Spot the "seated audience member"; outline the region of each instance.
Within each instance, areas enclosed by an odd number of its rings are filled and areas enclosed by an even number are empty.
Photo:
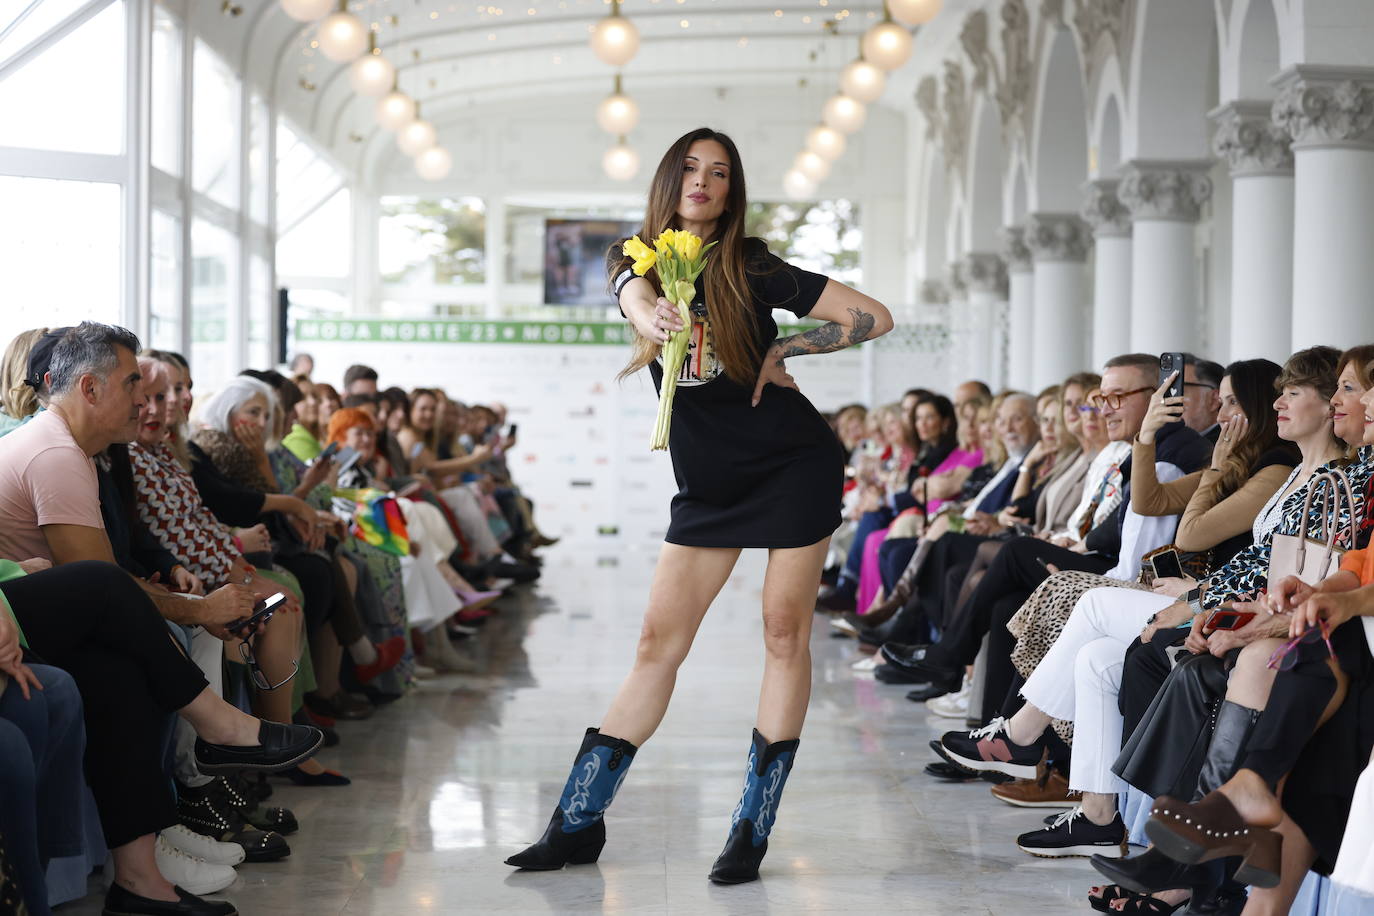
[[[302,462],[311,462],[321,453],[325,427],[320,425],[320,412],[321,400],[317,385],[308,379],[298,376],[293,379],[301,394],[301,399],[296,405],[290,428],[282,438],[281,444]]]
[[[115,882],[107,898],[107,909],[124,912],[232,912],[232,907],[214,908],[167,883],[156,865],[154,832],[176,823],[175,806],[160,766],[167,714],[180,712],[201,736],[194,750],[201,770],[287,768],[314,750],[322,740],[318,730],[263,722],[241,713],[214,695],[201,671],[177,648],[160,617],[203,625],[227,639],[225,625],[250,615],[255,596],[241,585],[228,585],[199,602],[141,585],[115,565],[100,513],[97,476],[91,456],[113,443],[133,438],[140,405],[140,377],[134,356],[139,342],[128,331],[88,322],[67,331],[53,349],[45,384],[48,409],[0,442],[0,557],[21,562],[38,557],[58,563],[56,568],[0,582],[0,591],[35,653],[72,674],[83,698],[87,735],[87,775],[115,861]]]
[[[25,640],[7,607],[0,599],[0,773],[4,774],[5,791],[0,792],[0,835],[5,839],[5,852],[17,878],[22,899],[31,916],[50,914],[45,873],[49,860],[82,854],[85,846],[80,804],[85,788],[82,766],[85,741],[80,694],[70,674],[58,668],[24,660]],[[25,574],[19,564],[0,559],[0,581]],[[0,910],[7,903],[0,897]]]
[[[1217,419],[1222,403],[1220,388],[1225,372],[1223,366],[1213,361],[1198,357],[1190,353],[1185,353],[1183,409],[1180,418],[1184,424],[1214,444],[1218,441],[1220,430]]]
[[[364,394],[376,395],[378,390],[378,374],[374,368],[360,364],[354,364],[345,369],[343,395]]]
[[[49,328],[36,328],[21,333],[11,340],[0,363],[0,437],[21,425],[39,409],[38,390],[42,383],[40,378],[37,385],[31,384],[29,370],[30,356],[35,344],[42,340],[49,332]]]
[[[850,456],[850,464],[854,463],[855,453],[863,441],[864,435],[864,422],[868,412],[862,404],[852,404],[841,408],[836,414],[834,423],[837,435],[844,447],[846,455]]]
[[[907,683],[917,683],[912,699],[927,699],[960,689],[964,667],[975,662],[984,634],[991,634],[984,690],[985,701],[998,709],[1015,675],[1010,661],[1011,645],[1006,623],[1054,569],[1071,569],[1102,574],[1121,581],[1131,581],[1139,575],[1142,554],[1167,543],[1174,533],[1177,517],[1144,518],[1130,508],[1128,492],[1117,512],[1068,549],[1034,537],[1013,537],[1001,550],[976,587],[953,615],[953,623],[930,648],[891,651],[883,654]],[[1099,401],[1111,440],[1129,444],[1139,430],[1159,378],[1159,359],[1140,353],[1110,359],[1104,373]],[[1210,452],[1210,444],[1180,422],[1161,429],[1157,439],[1155,470],[1161,482],[1176,479],[1200,467]],[[1125,490],[1129,491],[1129,467],[1121,469]]]
[[[314,361],[312,356],[307,353],[298,353],[292,359],[289,364],[289,372],[294,376],[303,376],[308,381],[314,370]]]

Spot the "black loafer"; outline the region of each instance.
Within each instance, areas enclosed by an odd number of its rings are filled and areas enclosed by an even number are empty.
[[[911,683],[915,685],[913,689],[906,694],[907,699],[914,702],[924,702],[957,691],[961,685],[960,682],[936,682],[919,680],[920,675],[909,675],[913,680],[903,681],[899,683]]]
[[[262,720],[259,727],[259,745],[246,747],[210,744],[198,738],[195,742],[194,751],[198,768],[205,774],[243,770],[270,772],[291,768],[312,755],[323,742],[323,732],[311,726],[289,725]]]
[[[924,770],[925,774],[944,781],[959,782],[974,780],[978,778],[977,774],[942,760],[926,764]]]
[[[224,901],[204,900],[176,886],[174,890],[180,899],[176,902],[164,901],[141,897],[113,883],[107,892],[102,916],[237,916],[238,911],[232,904]]]

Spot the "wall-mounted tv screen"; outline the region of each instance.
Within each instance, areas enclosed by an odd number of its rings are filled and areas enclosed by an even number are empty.
[[[606,254],[609,246],[638,233],[640,224],[625,221],[586,219],[547,219],[545,223],[544,301],[548,304],[571,305],[610,305],[606,269]]]

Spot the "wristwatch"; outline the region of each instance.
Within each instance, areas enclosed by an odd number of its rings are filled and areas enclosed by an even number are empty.
[[[1195,587],[1186,594],[1185,599],[1194,616],[1199,615],[1203,612],[1201,603],[1202,595],[1202,587]]]

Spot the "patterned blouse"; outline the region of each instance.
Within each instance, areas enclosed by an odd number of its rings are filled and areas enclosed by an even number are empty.
[[[1302,515],[1309,482],[1284,500],[1280,522],[1260,540],[1242,550],[1228,563],[1205,580],[1206,589],[1202,603],[1204,609],[1214,609],[1226,601],[1253,600],[1260,590],[1266,587],[1273,534],[1297,535],[1302,526]],[[1374,447],[1363,447],[1353,463],[1344,464],[1344,459],[1329,463],[1318,469],[1317,474],[1334,469],[1343,469],[1350,482],[1355,502],[1353,509],[1346,507],[1343,498],[1338,530],[1338,546],[1349,550],[1357,545],[1349,541],[1352,530],[1358,530],[1365,516],[1365,507],[1374,486]],[[1323,538],[1326,519],[1321,510],[1321,501],[1316,499],[1305,522],[1309,538]],[[1356,525],[1351,524],[1352,510]]]
[[[190,572],[202,580],[209,590],[229,582],[230,571],[238,555],[231,530],[217,519],[205,506],[190,474],[177,460],[171,449],[165,444],[151,450],[135,442],[129,445],[129,455],[134,475],[139,516],[150,531]]]

